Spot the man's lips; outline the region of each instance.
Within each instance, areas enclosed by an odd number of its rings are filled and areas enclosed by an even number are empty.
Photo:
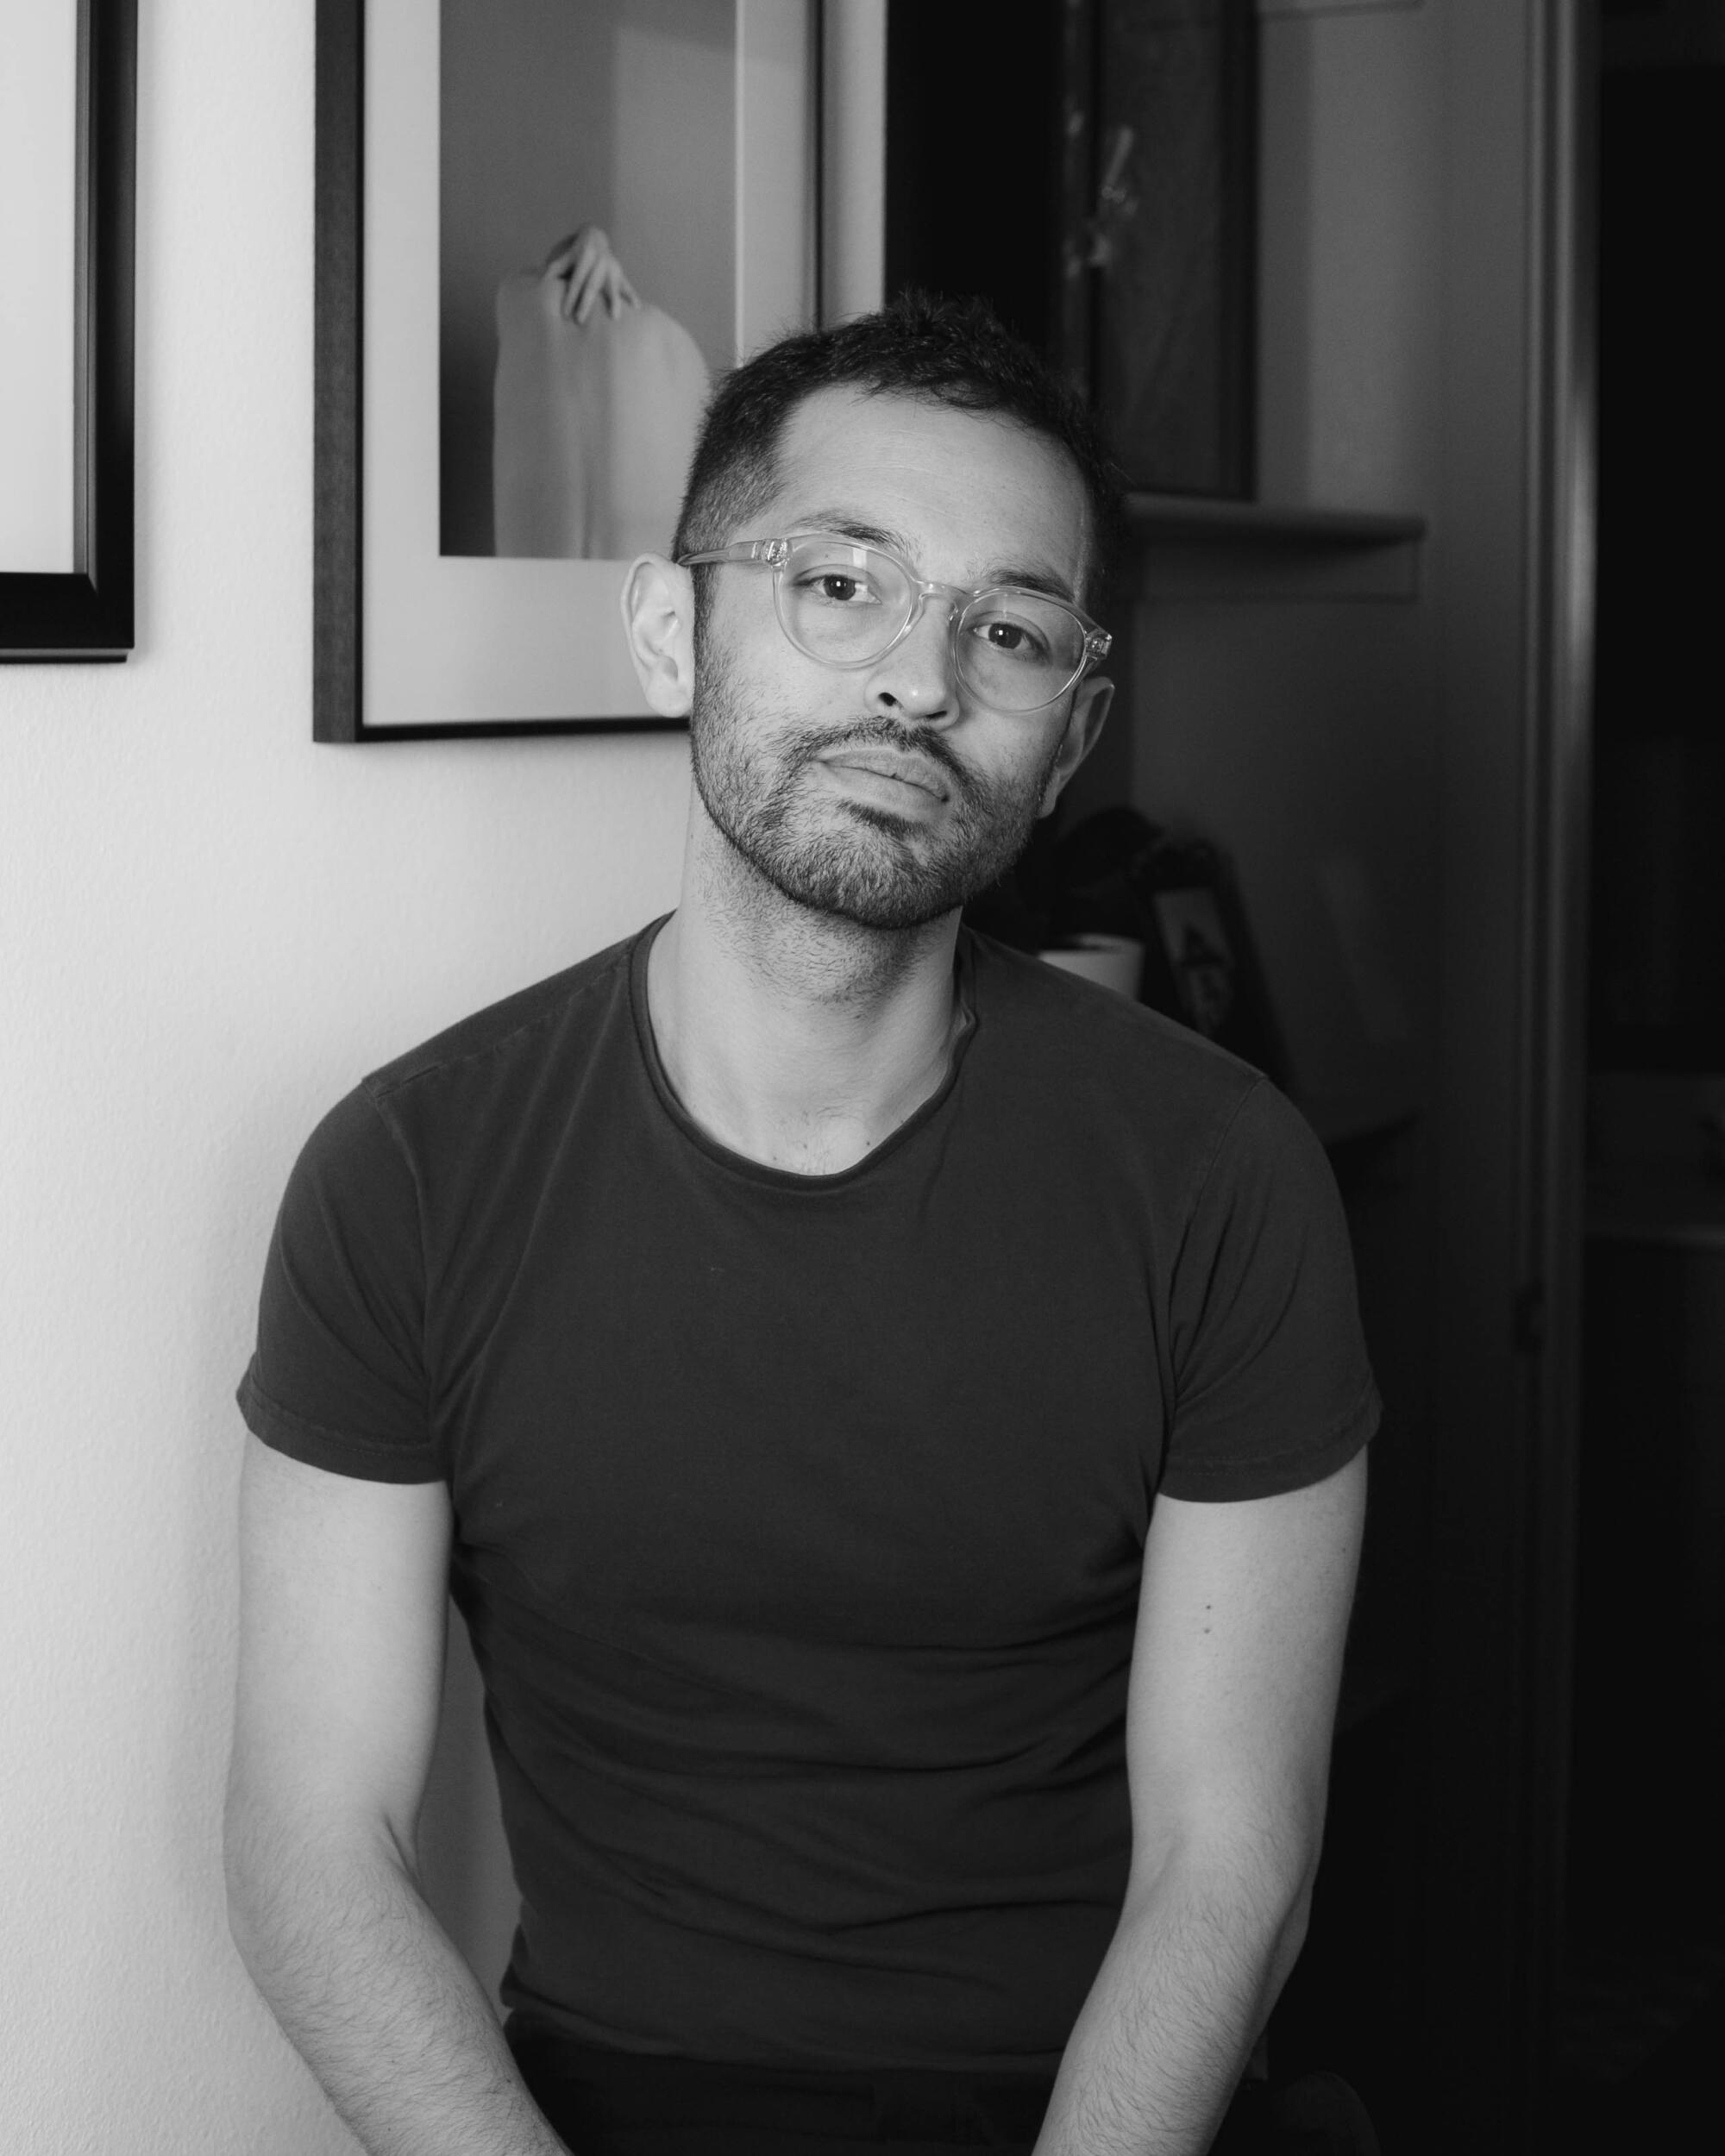
[[[859,744],[838,748],[819,759],[831,767],[858,770],[877,778],[900,783],[944,801],[951,789],[946,775],[932,759],[877,746]]]

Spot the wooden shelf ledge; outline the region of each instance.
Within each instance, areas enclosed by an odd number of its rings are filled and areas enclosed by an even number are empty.
[[[1138,493],[1126,497],[1126,515],[1132,545],[1131,585],[1136,597],[1154,599],[1197,599],[1223,603],[1268,600],[1412,599],[1417,597],[1420,551],[1427,523],[1418,515],[1281,506],[1256,503]]]

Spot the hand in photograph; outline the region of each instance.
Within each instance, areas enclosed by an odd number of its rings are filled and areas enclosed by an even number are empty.
[[[496,296],[497,354],[492,405],[492,531],[495,553],[503,557],[620,560],[663,548],[672,530],[709,384],[707,365],[689,331],[649,298],[643,300],[624,273],[603,229],[587,223],[552,248],[542,267],[506,276]]]
[[[639,306],[639,299],[612,251],[606,234],[596,225],[581,225],[556,244],[546,259],[541,276],[564,284],[559,308],[563,317],[584,324],[600,299],[613,320],[625,306]]]

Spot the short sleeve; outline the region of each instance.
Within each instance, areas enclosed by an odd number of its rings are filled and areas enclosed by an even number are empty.
[[[256,1349],[237,1394],[248,1426],[270,1446],[314,1466],[365,1479],[399,1483],[441,1479],[444,1471],[431,1432],[424,1353],[424,1263],[417,1191],[409,1163],[363,1087],[339,1104],[315,1130],[292,1172],[269,1246],[260,1299]]]
[[[1374,1432],[1380,1408],[1362,1337],[1349,1234],[1329,1163],[1311,1128],[1269,1083],[1260,1081],[1244,1097],[1208,1165],[1181,1244],[1171,1291],[1170,1340],[1175,1382],[1174,1420],[1160,1487],[1176,1499],[1230,1500],[1274,1495],[1320,1481],[1346,1463]]]

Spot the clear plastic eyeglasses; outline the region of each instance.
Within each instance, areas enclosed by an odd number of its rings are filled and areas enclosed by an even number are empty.
[[[902,558],[890,550],[832,535],[812,534],[747,542],[681,557],[680,566],[732,562],[772,568],[777,617],[787,640],[805,655],[830,666],[853,669],[877,663],[908,634],[930,598],[946,602],[954,667],[964,687],[991,709],[1027,714],[1054,704],[1108,654],[1113,637],[1075,605],[1055,596],[1011,584],[971,590],[921,579]]]

